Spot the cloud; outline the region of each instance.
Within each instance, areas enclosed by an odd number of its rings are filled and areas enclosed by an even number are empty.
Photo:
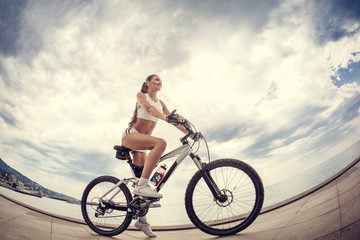
[[[1,1],[0,6],[0,27],[1,31],[0,40],[0,52],[6,56],[16,55],[17,51],[17,41],[21,28],[21,17],[23,9],[27,7],[26,6],[28,1],[17,1],[19,0],[10,1],[4,0],[6,1]]]
[[[12,113],[7,112],[4,112],[0,113],[0,118],[4,119],[2,120],[6,122],[6,124],[14,126],[17,125],[17,120],[10,114]]]
[[[173,1],[166,3],[167,7],[171,10],[183,13],[186,18],[182,18],[188,23],[190,18],[192,23],[198,23],[200,27],[203,21],[208,21],[219,24],[227,28],[230,26],[234,29],[241,27],[245,27],[250,28],[254,31],[258,31],[265,27],[271,15],[272,10],[278,7],[281,1],[276,0],[264,1],[258,0],[254,1],[248,0],[239,2],[235,0],[217,1],[188,1]]]
[[[359,108],[360,110],[360,95],[356,95],[345,101],[332,113],[330,117],[331,121],[328,125],[336,124],[337,123],[344,126],[345,125],[353,120],[357,117],[358,117],[360,113]]]
[[[314,12],[315,34],[320,45],[321,44],[325,44],[329,41],[337,41],[342,38],[348,36],[352,36],[359,32],[360,28],[359,21],[360,13],[360,5],[358,1],[351,0],[339,1],[334,0],[328,1],[321,0],[310,3],[310,5],[314,4]]]

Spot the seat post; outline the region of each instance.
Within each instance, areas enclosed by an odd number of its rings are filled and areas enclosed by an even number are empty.
[[[140,167],[133,164],[131,158],[130,160],[129,158],[128,163],[130,166],[132,170],[132,172],[134,176],[134,177],[139,178],[141,177],[144,166],[142,166]]]
[[[137,178],[140,178],[144,167],[142,166],[140,167],[133,164],[132,159],[130,153],[131,149],[129,149],[125,147],[119,145],[115,145],[114,148],[116,151],[116,158],[120,159],[121,160],[127,160],[127,162],[129,165],[132,171],[133,176]]]

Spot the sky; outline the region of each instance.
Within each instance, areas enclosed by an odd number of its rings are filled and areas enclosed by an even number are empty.
[[[12,167],[47,188],[78,198],[88,182],[96,176],[109,174],[120,178],[131,176],[126,163],[116,160],[113,146],[120,144],[121,136],[131,118],[135,106],[136,96],[147,76],[154,73],[159,75],[164,86],[158,95],[170,110],[175,109],[193,123],[204,135],[209,143],[211,159],[234,158],[243,160],[256,168],[266,187],[316,166],[345,150],[360,140],[360,1],[307,0],[175,1],[34,1],[0,0],[0,157]],[[163,195],[183,198],[186,184],[196,169],[189,158],[180,167],[164,189]],[[177,147],[182,133],[166,122],[159,122],[153,134],[168,141],[167,152]],[[206,161],[206,149],[202,143],[198,153]]]

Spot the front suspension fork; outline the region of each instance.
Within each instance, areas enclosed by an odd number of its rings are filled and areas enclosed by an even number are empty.
[[[202,177],[206,183],[214,197],[214,199],[219,200],[217,201],[224,202],[223,195],[213,179],[209,172],[209,171],[206,170],[206,163],[202,163],[200,157],[191,153],[190,156],[193,160],[196,165],[200,171],[200,173]]]
[[[223,202],[222,195],[223,195],[217,185],[214,181],[212,177],[209,172],[210,171],[206,171],[203,167],[200,171],[200,173],[202,177],[206,183],[214,197],[214,199],[219,200],[217,201]]]

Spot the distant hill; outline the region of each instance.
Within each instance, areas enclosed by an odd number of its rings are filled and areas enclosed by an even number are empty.
[[[20,173],[16,170],[7,165],[0,157],[0,169],[1,169],[5,172],[9,174],[15,175],[17,178],[18,179],[25,183],[31,183],[35,185],[40,185],[33,181],[28,178]]]
[[[45,197],[58,199],[61,200],[66,200],[72,202],[78,202],[78,200],[72,197],[56,192],[46,188],[35,182],[30,179],[19,172],[8,165],[0,158],[0,176],[5,174],[3,173],[7,173],[10,175],[15,175],[17,179],[24,183],[26,185],[30,186],[34,189],[41,189],[43,192]]]

